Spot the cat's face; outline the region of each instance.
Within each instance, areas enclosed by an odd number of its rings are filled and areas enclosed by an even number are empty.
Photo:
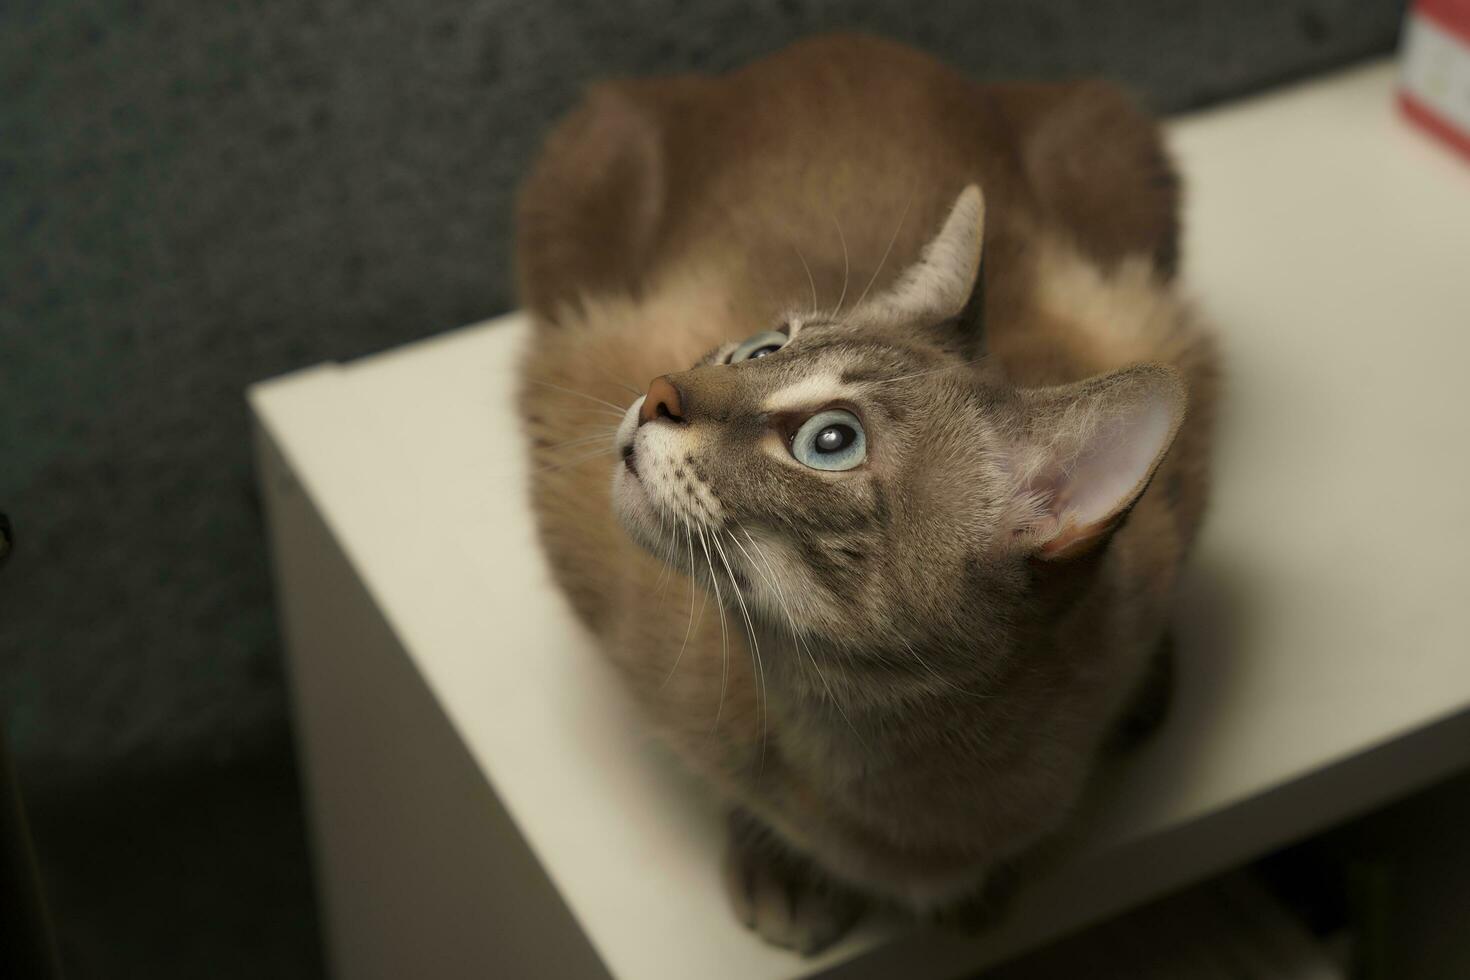
[[[961,197],[943,230],[891,292],[842,317],[791,317],[748,339],[723,344],[689,370],[659,377],[628,410],[619,428],[612,494],[616,515],[634,540],[657,557],[721,590],[769,624],[876,646],[983,631],[1024,584],[1024,561],[1036,557],[1062,558],[1096,542],[1141,491],[1176,430],[1184,406],[1179,382],[1168,369],[1141,367],[1059,389],[1024,391],[983,380],[963,336],[974,329],[984,204],[974,188]]]
[[[730,578],[756,611],[784,626],[786,616],[803,630],[877,636],[896,629],[912,637],[914,620],[943,615],[974,582],[977,556],[1005,550],[993,537],[1004,522],[1007,479],[997,454],[996,399],[976,381],[972,363],[919,335],[903,338],[860,322],[794,317],[744,341],[726,343],[689,370],[661,378],[628,411],[616,437],[621,457],[613,476],[613,500],[621,523],[642,546],[676,567],[730,588]]]

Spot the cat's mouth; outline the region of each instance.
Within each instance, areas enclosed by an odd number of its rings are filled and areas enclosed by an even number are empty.
[[[620,524],[641,546],[667,561],[677,557],[670,543],[677,534],[717,534],[724,523],[724,511],[717,492],[706,480],[697,462],[698,449],[690,443],[689,433],[666,425],[639,425],[640,398],[628,410],[614,440],[619,460],[612,472],[612,503]]]
[[[614,438],[615,444],[624,469],[636,480],[640,477],[635,443],[637,433],[639,412],[645,398],[639,397],[625,411]]]

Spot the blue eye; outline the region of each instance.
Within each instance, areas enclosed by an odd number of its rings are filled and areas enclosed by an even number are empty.
[[[769,355],[781,349],[790,339],[786,334],[776,331],[765,331],[742,342],[731,354],[727,363],[733,364]]]
[[[863,463],[866,457],[866,440],[862,424],[853,413],[837,408],[815,414],[798,429],[792,441],[791,452],[795,459],[812,468],[833,471],[849,470]]]

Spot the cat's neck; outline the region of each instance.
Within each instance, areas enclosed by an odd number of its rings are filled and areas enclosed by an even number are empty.
[[[856,648],[849,642],[810,633],[798,634],[787,628],[757,624],[752,655],[758,654],[773,710],[787,709],[811,717],[829,716],[840,725],[866,716],[890,716],[895,709],[946,706],[946,714],[955,704],[977,706],[987,699],[991,680],[982,674],[975,658],[963,665],[956,665],[952,654],[907,642]]]

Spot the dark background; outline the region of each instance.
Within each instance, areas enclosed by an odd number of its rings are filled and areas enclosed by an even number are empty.
[[[1404,6],[1399,0],[1005,0],[964,4],[798,0],[615,3],[572,0],[185,2],[3,0],[0,4],[0,508],[14,519],[19,547],[0,579],[0,710],[31,816],[41,871],[70,977],[317,977],[322,967],[268,570],[252,479],[244,385],[319,360],[355,357],[511,308],[511,197],[545,130],[590,79],[614,75],[723,70],[817,30],[854,27],[917,43],[979,77],[1110,75],[1164,113],[1205,105],[1393,49]]]

